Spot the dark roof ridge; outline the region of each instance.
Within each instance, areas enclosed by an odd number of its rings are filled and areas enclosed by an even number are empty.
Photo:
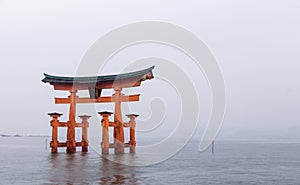
[[[97,76],[79,77],[75,77],[59,76],[51,75],[44,73],[45,78],[42,81],[42,82],[47,83],[75,83],[91,83],[101,81],[114,81],[114,80],[130,78],[136,77],[140,77],[150,72],[151,72],[152,75],[152,70],[153,70],[155,66],[151,66],[151,67],[141,70],[132,72],[125,73],[114,75],[103,75]]]

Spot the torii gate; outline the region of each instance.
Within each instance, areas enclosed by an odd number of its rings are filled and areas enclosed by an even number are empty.
[[[69,117],[68,122],[61,122],[57,119],[63,114],[55,113],[48,113],[52,118],[51,124],[52,128],[52,140],[50,144],[52,149],[52,153],[56,153],[58,147],[67,147],[67,153],[72,153],[76,152],[76,147],[82,146],[82,152],[87,152],[88,148],[87,132],[88,124],[88,119],[90,116],[86,115],[78,116],[82,119],[82,123],[76,123],[76,103],[104,103],[111,102],[115,103],[114,112],[114,122],[109,122],[108,118],[113,112],[98,112],[103,117],[102,122],[102,141],[101,146],[103,154],[107,154],[110,148],[115,148],[115,154],[124,153],[124,146],[130,146],[130,153],[135,153],[135,147],[136,143],[135,138],[135,118],[139,115],[133,114],[125,115],[130,118],[129,123],[124,123],[122,119],[121,102],[139,101],[140,94],[130,95],[126,96],[121,93],[122,88],[136,87],[141,85],[141,82],[150,79],[154,78],[152,71],[155,67],[153,66],[143,70],[115,75],[84,77],[71,77],[55,76],[44,74],[45,78],[41,82],[48,83],[54,87],[54,90],[60,90],[69,91],[70,95],[66,98],[55,98],[55,104],[70,104]],[[59,142],[57,136],[57,127],[67,127],[67,142]],[[76,142],[75,137],[75,127],[82,127],[82,142]],[[130,142],[125,144],[124,141],[124,127],[130,127]],[[109,144],[108,131],[109,126],[114,127],[114,143]],[[111,96],[103,97],[101,94],[102,89],[114,89],[115,93]],[[75,94],[80,90],[88,90],[90,97],[84,97],[80,98]]]

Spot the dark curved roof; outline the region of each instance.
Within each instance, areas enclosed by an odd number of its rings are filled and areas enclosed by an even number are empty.
[[[98,112],[98,114],[115,114],[113,112],[105,111],[101,111],[103,112]]]
[[[99,82],[103,82],[119,80],[134,78],[140,78],[149,73],[150,72],[151,73],[151,77],[149,78],[153,78],[152,70],[153,70],[155,66],[154,66],[138,71],[126,73],[115,75],[92,76],[88,77],[73,77],[57,76],[49,75],[45,73],[44,74],[45,78],[41,81],[45,83],[49,83],[70,84],[74,83],[78,84],[82,84]]]
[[[127,117],[133,116],[138,117],[140,115],[136,114],[132,114],[134,113],[130,114],[126,114]]]

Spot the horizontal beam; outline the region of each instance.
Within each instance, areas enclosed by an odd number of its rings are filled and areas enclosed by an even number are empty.
[[[135,79],[130,79],[126,80],[122,80],[117,82],[116,81],[100,82],[95,84],[95,82],[85,84],[75,83],[63,83],[61,84],[53,82],[50,82],[50,84],[54,86],[54,90],[62,90],[69,91],[73,89],[76,90],[88,90],[90,86],[91,87],[95,87],[99,89],[111,89],[115,87],[125,88],[136,87],[140,86],[143,80]]]
[[[59,122],[58,125],[58,127],[68,127],[68,122]],[[84,124],[80,123],[76,123],[75,127],[84,127]]]
[[[67,145],[67,143],[65,142],[58,142],[57,148],[58,147],[66,147]]]
[[[84,127],[84,124],[80,123],[76,123],[75,127]]]
[[[109,122],[109,127],[113,127],[117,126],[115,122]]]
[[[130,123],[125,123],[124,121],[123,127],[130,127]]]
[[[68,123],[64,122],[59,122],[58,125],[58,127],[67,127],[68,125]]]
[[[113,143],[109,143],[109,148],[115,148],[115,144]],[[124,147],[130,147],[130,144],[128,143],[124,143]]]
[[[57,147],[67,147],[67,143],[65,142],[58,142],[57,145]],[[82,146],[82,142],[76,142],[76,147]]]
[[[114,122],[109,122],[109,127],[115,127],[118,125]],[[130,123],[124,122],[123,123],[123,127],[130,127]]]
[[[139,98],[140,94],[136,94],[136,95],[122,96],[121,97],[121,102],[126,102],[135,101],[139,101]]]
[[[110,97],[100,97],[96,99],[92,99],[87,97],[83,98],[78,98],[80,97],[75,98],[75,102],[78,103],[105,103],[114,102],[116,101],[114,97],[108,96]],[[121,102],[128,102],[135,101],[139,101],[139,98],[140,94],[134,94],[136,95],[122,96],[121,97]],[[55,98],[55,104],[70,104],[70,98]]]

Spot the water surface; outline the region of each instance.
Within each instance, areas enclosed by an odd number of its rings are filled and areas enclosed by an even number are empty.
[[[78,152],[74,154],[67,154],[63,151],[57,154],[51,154],[49,149],[45,149],[45,138],[41,137],[0,137],[0,184],[292,184],[300,184],[300,143],[242,142],[231,141],[223,142],[216,142],[215,147],[215,153],[213,156],[209,150],[202,153],[198,152],[198,141],[191,142],[181,151],[170,159],[155,165],[138,167],[122,165],[112,162],[100,156],[95,152],[84,153]],[[128,157],[138,157],[142,159],[144,158],[138,153],[133,156],[129,154],[124,154],[124,158]]]

